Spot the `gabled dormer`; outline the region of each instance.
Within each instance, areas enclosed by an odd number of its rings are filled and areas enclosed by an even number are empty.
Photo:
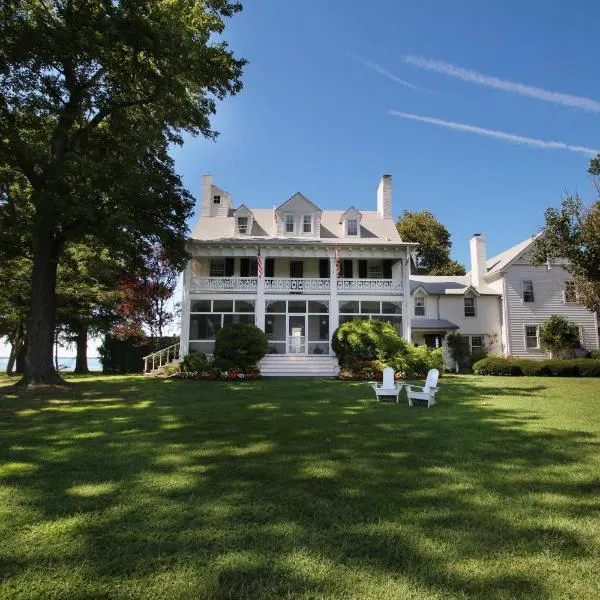
[[[241,205],[234,213],[235,223],[235,236],[247,236],[251,234],[254,218],[253,212],[245,205]]]
[[[322,210],[306,197],[300,193],[296,193],[288,200],[279,207],[275,209],[275,215],[277,235],[285,237],[320,237],[320,227]]]
[[[211,174],[205,174],[203,177],[203,184],[201,206],[201,216],[212,217],[227,217],[232,207],[232,199],[230,194],[217,186],[213,185],[213,179]]]
[[[362,215],[358,210],[353,207],[351,207],[343,213],[340,219],[341,231],[342,237],[355,238],[361,238],[361,225]]]

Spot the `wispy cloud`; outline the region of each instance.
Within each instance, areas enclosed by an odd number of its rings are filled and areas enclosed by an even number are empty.
[[[562,142],[542,140],[479,127],[473,125],[458,123],[421,115],[391,110],[389,114],[397,117],[431,124],[455,130],[464,131],[504,141],[510,143],[525,145],[530,147],[546,149],[553,149],[566,150],[590,156],[596,156],[600,150],[587,147],[567,144]]]
[[[377,64],[362,58],[358,57],[350,57],[361,63],[377,73],[395,82],[408,88],[416,91],[420,91],[419,87],[413,84],[398,77]]]
[[[600,101],[588,98],[548,90],[502,79],[440,61],[432,60],[419,56],[408,55],[402,58],[404,62],[423,69],[450,76],[461,80],[534,98],[538,100],[581,109],[592,112],[600,112]]]

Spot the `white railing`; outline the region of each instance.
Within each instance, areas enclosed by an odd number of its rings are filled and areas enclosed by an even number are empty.
[[[339,293],[362,293],[377,294],[382,293],[387,294],[398,293],[402,291],[402,282],[391,279],[337,279],[337,288]]]
[[[257,286],[257,277],[192,277],[190,281],[190,290],[192,293],[205,292],[256,292]]]
[[[317,293],[329,293],[330,287],[330,279],[320,278],[265,278],[265,293],[278,293],[282,292],[319,294]]]
[[[143,357],[144,363],[144,371],[147,373],[159,368],[170,363],[178,361],[180,357],[180,344],[178,343]]]

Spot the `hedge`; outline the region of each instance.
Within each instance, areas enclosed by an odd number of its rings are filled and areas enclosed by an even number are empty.
[[[592,359],[558,359],[536,360],[496,357],[489,357],[474,363],[473,372],[479,375],[540,376],[575,377],[600,377],[600,360]]]

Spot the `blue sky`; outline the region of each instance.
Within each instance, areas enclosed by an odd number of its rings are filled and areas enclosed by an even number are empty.
[[[245,3],[244,11],[228,22],[225,35],[235,52],[251,61],[245,71],[243,92],[219,105],[213,125],[221,134],[216,142],[195,138],[173,151],[177,167],[189,189],[197,196],[203,172],[212,172],[218,185],[231,192],[236,206],[270,207],[301,191],[322,208],[375,208],[375,189],[381,173],[394,175],[394,216],[404,210],[430,209],[452,231],[454,258],[468,264],[468,240],[473,232],[485,233],[490,256],[534,234],[542,224],[544,208],[558,205],[566,192],[581,194],[588,203],[595,198],[587,170],[589,156],[582,151],[508,143],[505,139],[392,115],[396,111],[528,138],[593,149],[600,148],[600,80],[595,76],[599,42],[600,3],[591,0],[531,2],[426,1],[414,2],[377,0],[370,3],[337,0],[296,2],[267,0]],[[500,83],[481,85],[457,76],[458,67],[501,79]],[[541,90],[562,93],[568,97],[545,101]],[[540,90],[513,92],[515,82]],[[408,85],[382,74],[381,68]],[[430,60],[444,62],[433,70]]]

